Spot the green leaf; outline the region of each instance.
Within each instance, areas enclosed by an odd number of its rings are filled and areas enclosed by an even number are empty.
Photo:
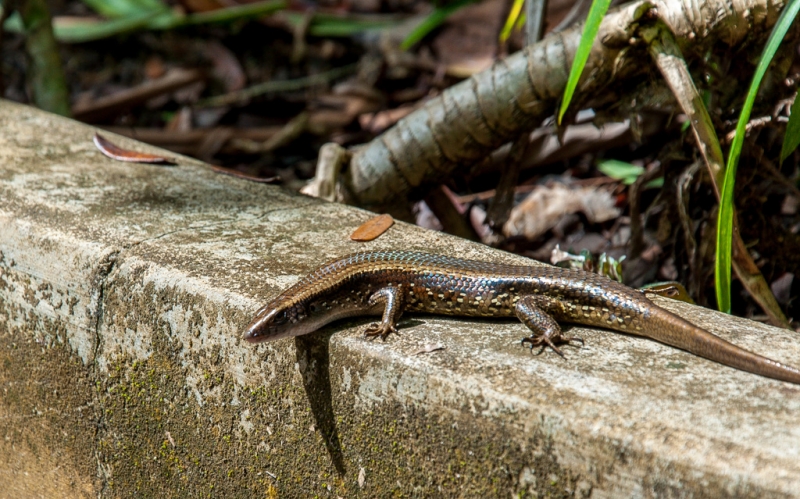
[[[792,106],[780,155],[780,164],[800,145],[800,99],[796,96]]]
[[[629,163],[617,160],[605,160],[598,163],[598,168],[601,172],[610,177],[623,182],[626,185],[630,185],[634,183],[638,177],[642,175],[645,171],[643,167],[634,165]]]
[[[567,83],[558,115],[558,124],[560,125],[563,117],[570,103],[579,80],[589,56],[593,43],[603,19],[610,5],[610,0],[593,0],[581,37],[578,48],[573,61]]]
[[[717,301],[719,310],[730,313],[731,303],[730,289],[731,281],[731,255],[733,231],[733,219],[734,209],[733,196],[736,171],[749,119],[760,83],[781,42],[800,9],[800,0],[790,0],[773,29],[759,61],[739,117],[735,133],[728,156],[720,200],[717,228],[717,241],[715,269],[715,284]]]
[[[477,0],[457,0],[444,7],[436,7],[433,12],[423,19],[402,42],[400,46],[401,50],[406,50],[424,38],[429,33],[444,22],[447,17],[456,11],[476,1]]]

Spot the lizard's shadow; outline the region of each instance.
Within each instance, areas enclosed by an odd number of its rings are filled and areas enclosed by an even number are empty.
[[[335,421],[332,403],[332,393],[330,375],[330,361],[329,348],[330,338],[334,330],[327,333],[323,331],[315,334],[300,336],[295,338],[296,356],[305,389],[316,426],[320,432],[335,469],[339,475],[343,476],[346,472],[341,444]]]
[[[335,469],[340,475],[344,476],[346,472],[344,456],[342,450],[332,403],[332,391],[330,375],[330,355],[329,351],[330,339],[335,332],[341,330],[341,324],[360,325],[372,321],[342,321],[311,334],[295,337],[296,360],[299,365],[304,387],[316,426],[320,432]],[[399,326],[403,329],[423,324],[424,320],[404,319]]]

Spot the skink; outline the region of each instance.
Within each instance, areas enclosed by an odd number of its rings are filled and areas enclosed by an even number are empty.
[[[462,259],[428,253],[405,251],[377,251],[353,254],[327,263],[298,282],[260,309],[244,335],[249,342],[258,342],[311,333],[334,321],[352,316],[375,315],[382,316],[381,321],[368,325],[365,335],[385,337],[396,331],[397,323],[404,311],[442,315],[476,317],[516,317],[532,331],[523,341],[532,347],[549,346],[560,354],[559,345],[578,339],[563,335],[558,322],[567,322],[600,327],[646,337],[737,369],[800,385],[800,370],[740,348],[656,305],[640,291],[593,273],[547,266],[519,266]]]

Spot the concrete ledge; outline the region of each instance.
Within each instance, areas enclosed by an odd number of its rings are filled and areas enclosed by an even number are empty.
[[[410,317],[400,335],[385,342],[363,340],[358,320],[330,327],[320,334],[253,347],[240,341],[240,332],[260,304],[328,258],[363,249],[407,248],[513,262],[520,258],[401,223],[376,242],[355,246],[346,236],[371,214],[212,173],[200,163],[184,159],[174,168],[119,163],[103,157],[91,144],[92,128],[0,100],[0,418],[0,475],[5,497],[174,496],[241,497],[516,496],[599,497],[800,497],[800,387],[739,372],[647,340],[592,329],[576,328],[588,346],[570,351],[567,363],[554,355],[532,356],[517,343],[525,331],[519,323]],[[741,346],[800,366],[800,336],[665,299],[663,305]],[[412,355],[425,345],[440,343],[447,348],[430,354]],[[118,143],[147,150],[146,146],[114,136]]]

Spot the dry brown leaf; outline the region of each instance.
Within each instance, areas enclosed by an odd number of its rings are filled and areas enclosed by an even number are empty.
[[[165,157],[151,154],[134,151],[122,148],[109,141],[96,132],[93,139],[95,145],[102,153],[108,157],[119,161],[130,162],[155,164],[168,165],[174,165],[175,161]]]
[[[371,219],[366,222],[359,227],[351,234],[350,239],[359,242],[367,242],[375,239],[384,233],[393,225],[394,221],[390,215],[386,214],[382,214]]]
[[[591,223],[603,222],[620,216],[620,210],[615,207],[615,199],[608,190],[594,186],[582,187],[569,187],[562,184],[554,184],[549,186],[540,186],[532,192],[518,205],[512,209],[509,219],[502,229],[505,236],[510,237],[522,235],[529,239],[534,239],[554,227],[563,216],[581,211]]]

